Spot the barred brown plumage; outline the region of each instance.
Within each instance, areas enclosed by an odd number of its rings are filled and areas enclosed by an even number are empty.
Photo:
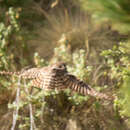
[[[10,75],[14,75],[19,76],[22,78],[27,79],[31,79],[32,83],[32,85],[40,88],[44,90],[57,89],[57,90],[69,88],[70,89],[73,91],[75,91],[84,95],[88,95],[93,96],[99,98],[109,99],[110,98],[106,95],[102,93],[96,91],[91,87],[84,82],[76,78],[76,76],[69,74],[66,67],[65,63],[58,63],[47,67],[37,68],[33,68],[19,72],[11,72],[1,71],[0,74]]]

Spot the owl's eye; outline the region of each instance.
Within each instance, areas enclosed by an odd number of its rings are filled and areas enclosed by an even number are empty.
[[[56,65],[54,65],[52,69],[55,70],[66,70],[66,66],[63,62],[62,64]]]
[[[60,65],[59,68],[63,68],[64,66],[65,65]]]
[[[65,64],[62,64],[58,66],[60,67],[58,68],[62,69],[63,67],[63,69],[67,67],[66,66]]]

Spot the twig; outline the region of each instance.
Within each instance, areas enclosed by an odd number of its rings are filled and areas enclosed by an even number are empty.
[[[41,123],[44,123],[43,118],[43,114],[45,105],[44,107],[43,103],[42,105],[41,112],[42,112],[41,115]],[[44,102],[45,102],[45,95],[43,91],[43,94],[42,103]]]
[[[30,103],[29,102],[29,106],[30,116],[30,130],[36,130],[36,126],[34,120],[32,108],[32,104]],[[29,93],[28,89],[25,85],[27,84],[26,83],[24,79],[24,84],[25,90],[28,95]]]
[[[102,64],[98,66],[96,70],[93,74],[93,83],[95,83],[95,85],[98,79],[102,74],[101,71],[99,74],[100,69],[104,66]]]
[[[88,59],[90,50],[88,38],[87,38],[85,42],[85,45],[87,50],[86,57],[88,61]]]
[[[29,106],[30,114],[30,126],[31,124],[30,130],[33,130],[34,127],[34,130],[36,130],[36,126],[34,121],[32,109],[32,104],[30,102]]]
[[[18,84],[18,86],[16,96],[15,102],[14,102],[16,106],[16,108],[13,113],[13,121],[12,125],[11,130],[15,130],[16,123],[17,121],[19,108],[20,94],[20,83],[21,77],[19,77]]]

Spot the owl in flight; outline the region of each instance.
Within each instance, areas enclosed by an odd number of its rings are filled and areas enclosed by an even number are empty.
[[[109,99],[109,97],[105,94],[99,92],[95,90],[90,86],[84,82],[80,80],[75,76],[68,73],[65,63],[60,62],[55,64],[54,64],[47,67],[35,68],[33,68],[19,72],[11,72],[1,71],[0,74],[3,75],[15,75],[20,77],[24,79],[30,79],[32,83],[33,86],[40,88],[44,90],[51,90],[56,89],[58,90],[65,89],[69,88],[71,90],[79,93],[83,95],[89,95],[97,98],[104,99]]]

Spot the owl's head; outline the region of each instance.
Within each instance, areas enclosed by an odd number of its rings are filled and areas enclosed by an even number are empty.
[[[64,62],[60,62],[52,65],[52,71],[57,72],[63,72],[61,73],[65,72],[63,73],[67,72],[67,68],[65,63]]]

